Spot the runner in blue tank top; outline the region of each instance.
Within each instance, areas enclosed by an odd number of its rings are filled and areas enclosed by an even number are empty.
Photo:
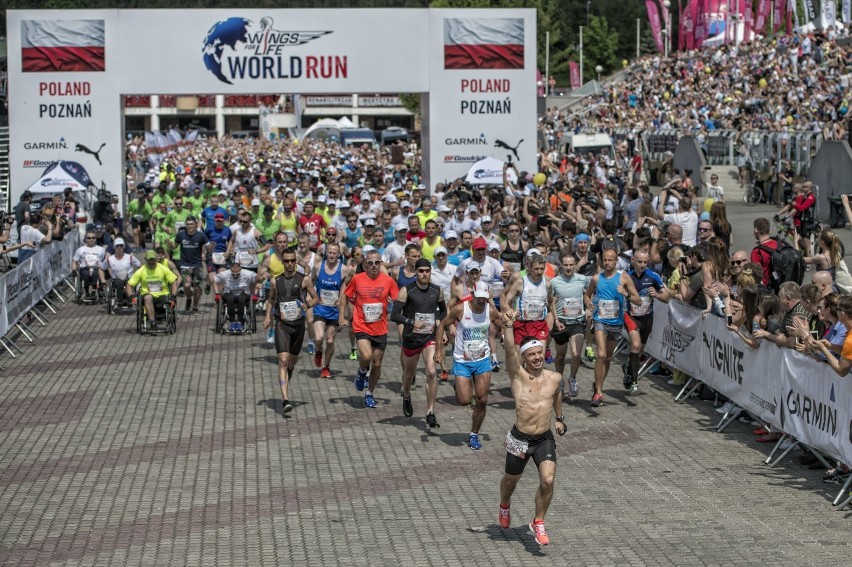
[[[586,291],[586,296],[591,300],[594,307],[593,322],[598,355],[596,359],[594,393],[591,402],[592,407],[599,407],[603,400],[602,387],[610,366],[612,356],[617,342],[621,335],[621,331],[624,321],[625,297],[634,305],[641,305],[642,301],[630,277],[625,273],[616,271],[617,253],[613,248],[602,251],[602,265],[603,271],[593,277]]]
[[[625,315],[625,325],[630,342],[630,352],[628,362],[622,368],[624,376],[623,382],[625,389],[630,390],[632,394],[639,394],[638,381],[640,355],[644,344],[650,335],[653,321],[653,300],[657,298],[666,301],[666,287],[659,275],[647,267],[649,256],[648,252],[643,249],[634,250],[632,261],[632,268],[627,272],[636,287],[642,301],[641,305],[637,306],[630,304],[629,313]]]
[[[314,363],[317,368],[322,367],[320,378],[327,378],[331,377],[330,368],[330,362],[334,353],[334,345],[339,318],[339,300],[344,281],[351,270],[340,261],[340,245],[336,243],[327,243],[325,251],[325,257],[313,274],[315,282],[315,287],[319,302],[313,309],[314,318],[312,331],[317,348],[314,357]]]

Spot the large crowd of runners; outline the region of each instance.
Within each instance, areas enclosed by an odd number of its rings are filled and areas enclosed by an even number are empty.
[[[439,381],[453,380],[457,402],[472,408],[468,447],[479,451],[492,374],[501,372],[500,350],[516,402],[517,422],[506,438],[506,471],[501,485],[500,526],[509,527],[511,494],[531,456],[539,469],[536,515],[529,527],[540,544],[549,543],[543,520],[552,495],[556,456],[551,419],[558,434],[564,434],[563,398],[587,398],[592,407],[604,406],[604,386],[618,341],[625,339],[629,350],[622,372],[624,390],[638,394],[644,344],[652,330],[654,301],[683,301],[721,318],[753,349],[764,339],[813,355],[844,376],[852,366],[852,340],[845,334],[852,321],[852,282],[837,234],[820,228],[813,215],[813,185],[808,182],[784,186],[787,203],[775,219],[791,226],[793,247],[770,237],[770,219],[754,220],[754,242],[734,243],[723,190],[717,176],[698,186],[676,172],[658,192],[648,186],[641,159],[626,142],[612,154],[569,155],[561,143],[540,153],[536,171],[516,171],[519,182],[492,186],[467,185],[461,180],[425,187],[420,177],[420,155],[415,144],[403,146],[403,163],[392,162],[389,148],[343,147],[331,141],[235,140],[202,139],[153,168],[139,167],[145,151],[139,140],[128,140],[128,205],[123,213],[104,200],[72,261],[84,298],[95,300],[111,280],[117,307],[144,306],[144,331],[158,331],[157,308],[177,309],[182,294],[184,316],[193,316],[208,296],[223,319],[220,331],[234,335],[261,328],[278,353],[278,376],[284,414],[292,415],[292,378],[303,350],[325,380],[340,373],[334,356],[340,332],[357,369],[352,377],[366,409],[378,407],[374,396],[390,340],[396,337],[402,370],[401,413],[410,418],[416,413],[411,387],[422,371],[426,398],[420,411],[430,429],[440,427],[435,405]],[[775,72],[804,80],[840,72],[835,37],[811,42],[796,36],[797,57],[788,41],[738,48],[751,55],[743,69],[734,47],[637,65],[660,65],[685,78],[650,89],[662,73],[633,74],[606,95],[606,106],[584,118],[602,130],[629,121],[677,125],[746,127],[758,119],[776,125],[783,116],[768,115],[773,104],[736,99],[758,110],[731,115],[728,88],[740,93],[742,74],[767,60],[777,60]],[[15,211],[26,244],[62,237],[75,221],[73,198],[58,194],[44,214],[30,214],[31,195]],[[669,98],[685,96],[710,65],[726,76],[699,115],[687,115],[689,104],[669,108]],[[797,115],[813,127],[845,116],[846,100],[826,95],[827,84],[819,82],[820,102]],[[789,248],[812,270],[812,283],[803,284],[804,273],[779,276],[775,252]],[[658,365],[653,373],[680,387],[689,377]],[[570,124],[550,115],[541,124],[557,139]],[[594,383],[577,383],[584,356],[594,367]],[[841,483],[850,470],[841,462],[825,479]],[[775,440],[780,434],[761,425],[758,441]],[[816,233],[817,251],[807,247],[808,233]],[[797,87],[786,95],[787,105],[796,105]],[[769,89],[769,103],[781,94]]]

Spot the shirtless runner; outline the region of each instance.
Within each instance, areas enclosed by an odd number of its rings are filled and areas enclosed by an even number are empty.
[[[535,497],[535,516],[529,527],[539,545],[548,545],[550,540],[544,525],[544,518],[553,496],[553,488],[556,466],[556,445],[550,426],[552,409],[556,416],[556,432],[563,436],[567,430],[562,413],[561,376],[556,372],[544,369],[544,344],[531,337],[524,337],[517,351],[514,347],[514,326],[516,313],[507,309],[503,314],[504,330],[503,328],[507,370],[511,380],[512,393],[516,403],[516,423],[506,436],[507,449],[505,473],[501,481],[499,519],[500,526],[507,529],[511,523],[510,506],[511,497],[529,459],[533,459],[539,471],[540,484]]]

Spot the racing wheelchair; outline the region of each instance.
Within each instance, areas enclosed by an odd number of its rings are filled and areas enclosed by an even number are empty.
[[[172,335],[177,331],[176,319],[176,309],[173,301],[170,301],[168,296],[161,296],[153,298],[154,303],[155,315],[154,320],[157,325],[156,329],[149,328],[148,319],[143,299],[141,295],[137,294],[134,300],[136,307],[136,318],[137,332],[143,335],[155,333]]]
[[[250,295],[244,310],[242,323],[243,331],[232,331],[228,328],[230,321],[226,312],[227,308],[226,302],[222,299],[216,300],[216,325],[215,329],[218,334],[248,334],[256,332],[257,324],[257,317],[256,313],[257,305],[257,296]]]
[[[117,284],[112,278],[108,278],[105,284],[105,301],[107,308],[107,313],[110,315],[120,311],[124,311],[134,308],[131,298],[121,293],[126,284],[126,280],[119,280]],[[123,296],[124,301],[120,301]]]
[[[104,302],[106,297],[105,293],[106,291],[102,284],[98,283],[93,296],[85,293],[85,287],[83,279],[78,269],[74,274],[75,302],[79,305],[87,304],[88,305],[99,304]]]

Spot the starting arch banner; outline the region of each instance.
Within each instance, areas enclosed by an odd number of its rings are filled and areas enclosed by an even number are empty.
[[[419,9],[267,10],[238,8],[225,10],[14,10],[7,11],[11,177],[13,202],[53,161],[66,160],[80,161],[98,186],[103,181],[111,191],[122,194],[123,161],[121,96],[131,94],[328,94],[423,93],[424,178],[431,184],[464,176],[472,164],[487,156],[516,161],[521,169],[533,171],[536,165],[536,17],[534,9]]]

